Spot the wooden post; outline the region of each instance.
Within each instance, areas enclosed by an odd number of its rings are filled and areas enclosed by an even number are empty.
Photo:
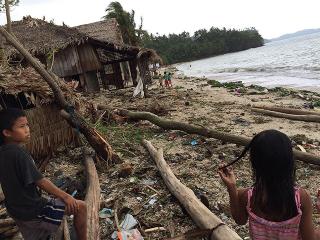
[[[172,194],[177,198],[187,211],[197,226],[203,229],[213,229],[211,236],[211,240],[237,240],[242,239],[235,232],[226,225],[213,213],[197,198],[192,190],[181,183],[175,176],[169,166],[164,159],[162,149],[156,150],[153,146],[150,141],[143,140],[143,144],[147,149],[155,162],[164,181],[166,185]]]
[[[87,187],[85,201],[87,205],[87,239],[90,240],[95,240],[100,239],[99,219],[100,197],[100,187],[99,180],[95,165],[93,160],[91,156],[86,153],[84,153],[84,158],[86,170],[87,178]]]

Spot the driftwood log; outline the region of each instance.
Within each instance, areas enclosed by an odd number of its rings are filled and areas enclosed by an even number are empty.
[[[75,127],[84,135],[100,157],[105,160],[108,161],[112,159],[120,159],[112,150],[111,146],[104,140],[102,142],[102,138],[85,120],[74,108],[70,103],[66,100],[62,91],[56,81],[62,81],[55,75],[51,72],[47,71],[41,64],[41,63],[32,56],[13,35],[9,34],[1,25],[0,27],[0,32],[11,45],[17,49],[34,68],[43,78],[47,83],[52,90],[55,98],[60,107],[67,111],[68,113],[72,113],[68,121],[71,125]]]
[[[251,141],[251,138],[231,134],[218,131],[200,126],[196,126],[189,124],[181,122],[169,120],[161,118],[154,114],[147,112],[134,112],[125,110],[121,109],[123,110],[118,110],[118,113],[122,116],[128,117],[129,119],[138,120],[146,120],[164,129],[169,130],[178,130],[183,131],[190,134],[196,134],[210,138],[214,138],[227,142],[245,146]],[[297,150],[293,150],[295,158],[301,161],[311,164],[320,165],[320,156],[316,156],[309,153],[302,152]]]
[[[87,205],[87,239],[90,240],[95,240],[100,239],[99,234],[100,236],[99,221],[99,214],[98,216],[100,205],[100,187],[99,180],[95,165],[92,157],[86,153],[84,153],[84,158],[86,170],[87,178],[87,189],[86,194],[85,201]]]
[[[320,116],[320,112],[315,111],[311,111],[298,109],[289,108],[281,107],[268,106],[262,105],[254,105],[253,108],[257,108],[272,111],[279,112],[296,115],[316,115]]]
[[[320,116],[316,115],[298,115],[290,114],[279,112],[262,109],[256,108],[251,108],[252,112],[260,113],[266,115],[279,118],[286,118],[286,119],[302,121],[309,122],[316,122],[320,123]]]
[[[212,229],[211,240],[236,240],[241,239],[237,234],[226,225],[213,213],[196,197],[193,191],[181,183],[175,176],[169,166],[164,159],[162,149],[156,150],[153,146],[150,141],[143,140],[143,144],[147,149],[155,162],[164,181],[170,191],[180,202],[184,207],[198,227],[202,229]]]

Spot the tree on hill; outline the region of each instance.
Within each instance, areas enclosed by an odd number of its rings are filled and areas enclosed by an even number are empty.
[[[7,24],[7,30],[10,34],[11,32],[11,23],[10,10],[10,6],[14,6],[18,5],[20,0],[0,0],[0,11],[4,11],[6,12]]]

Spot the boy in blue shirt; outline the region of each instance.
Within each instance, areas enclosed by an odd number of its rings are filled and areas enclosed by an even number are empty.
[[[42,175],[36,167],[33,159],[29,153],[22,147],[30,139],[30,131],[27,118],[24,112],[19,109],[11,108],[0,111],[0,181],[5,198],[5,204],[8,213],[15,221],[25,240],[38,240],[47,239],[51,234],[56,232],[62,221],[64,214],[70,215],[74,215],[74,223],[78,238],[79,240],[87,240],[86,225],[87,213],[86,208],[86,204],[82,201],[75,199],[70,195],[58,188],[49,180]],[[54,196],[56,198],[48,199],[42,197],[39,189],[40,189]]]

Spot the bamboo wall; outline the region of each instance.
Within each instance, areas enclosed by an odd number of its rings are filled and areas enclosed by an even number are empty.
[[[27,145],[27,148],[35,159],[35,160],[39,160],[45,157],[51,156],[54,151],[56,151],[59,146],[67,146],[71,143],[75,142],[76,138],[76,135],[73,130],[68,124],[60,115],[58,108],[53,105],[48,105],[39,107],[27,110],[25,110],[30,125],[31,133],[31,137],[30,141]]]

